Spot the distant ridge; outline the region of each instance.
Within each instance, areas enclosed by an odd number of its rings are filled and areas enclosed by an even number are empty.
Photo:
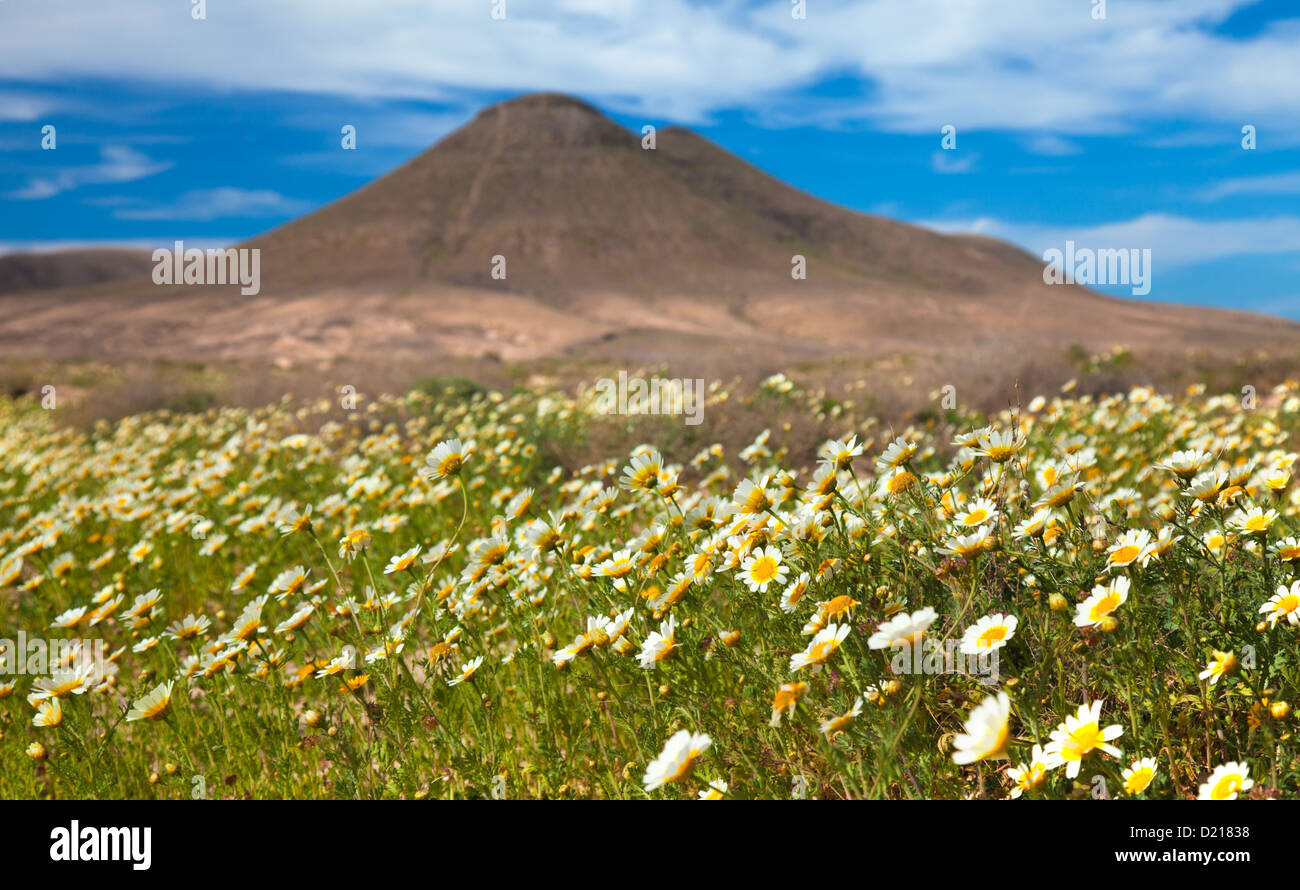
[[[0,294],[47,290],[118,281],[147,275],[152,267],[150,252],[141,250],[88,248],[45,252],[23,252],[0,255]]]
[[[803,253],[823,285],[876,283],[982,293],[1035,279],[1041,264],[1021,251],[1000,249],[837,207],[790,187],[690,131],[673,127],[657,132],[655,150],[642,149],[641,139],[581,100],[557,94],[535,94],[495,105],[412,161],[349,196],[249,243],[296,258],[294,264],[276,263],[269,279],[285,287],[320,284],[435,281],[556,299],[609,289],[644,295],[675,293],[734,297],[783,285],[789,278],[792,254]],[[492,279],[490,257],[506,258],[506,281]]]
[[[997,239],[941,233],[833,205],[781,182],[691,131],[672,126],[657,132],[655,149],[584,101],[545,92],[495,104],[412,160],[344,198],[240,245],[261,250],[261,292],[248,297],[229,287],[155,287],[146,273],[119,281],[87,273],[83,254],[66,254],[71,269],[42,272],[47,291],[5,297],[0,347],[10,354],[208,358],[285,363],[355,360],[423,362],[457,357],[509,361],[711,362],[732,369],[783,370],[787,362],[853,359],[894,381],[929,379],[1014,378],[1026,367],[1061,368],[1067,348],[1100,351],[1120,343],[1168,368],[1189,367],[1191,356],[1235,360],[1264,351],[1300,354],[1300,324],[1248,313],[1121,300],[1075,286],[1046,286],[1040,259]],[[796,254],[806,261],[806,280],[790,275]],[[504,258],[506,278],[492,277],[496,257]]]

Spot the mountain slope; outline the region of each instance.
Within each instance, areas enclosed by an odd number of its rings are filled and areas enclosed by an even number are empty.
[[[888,364],[942,367],[948,377],[972,373],[1013,375],[1022,365],[1059,364],[1068,346],[1101,350],[1118,343],[1176,365],[1192,356],[1233,357],[1260,350],[1300,351],[1300,325],[1243,313],[1117,300],[1081,288],[1044,285],[1040,260],[1006,243],[987,238],[947,235],[839,207],[797,191],[687,129],[660,130],[655,150],[643,150],[639,137],[577,99],[542,93],[497,104],[410,162],[352,194],[241,246],[261,249],[262,293],[244,297],[231,287],[156,287],[146,278],[7,298],[8,319],[0,325],[0,347],[13,354],[182,357],[284,362],[494,357],[510,361],[599,358],[623,363],[679,362],[694,366],[724,355],[732,368],[779,369],[782,362],[851,358]],[[790,277],[795,253],[807,258],[807,279]],[[505,258],[506,279],[492,278],[495,256]]]
[[[136,278],[149,274],[153,264],[148,251],[117,249],[75,249],[49,252],[16,253],[0,255],[0,294],[18,293],[90,285]]]
[[[334,204],[249,243],[281,258],[267,270],[273,286],[438,282],[495,289],[555,299],[601,290],[647,295],[682,293],[730,297],[783,286],[790,281],[791,256],[802,252],[809,260],[811,278],[827,285],[876,283],[978,293],[1038,274],[1038,263],[1024,254],[1006,255],[898,222],[845,210],[793,189],[689,131],[673,127],[658,133],[656,150],[643,150],[639,138],[587,105],[567,97],[541,93],[493,106],[409,164]],[[493,256],[506,258],[506,281],[491,278]]]

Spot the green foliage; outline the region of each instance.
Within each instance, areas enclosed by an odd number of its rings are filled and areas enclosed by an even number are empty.
[[[1141,389],[1118,397],[1062,399],[991,417],[951,414],[962,448],[933,412],[896,442],[866,438],[874,419],[775,377],[750,401],[715,390],[700,428],[671,417],[594,416],[586,404],[557,392],[494,393],[445,377],[340,413],[333,403],[216,411],[205,393],[165,413],[136,415],[83,432],[55,428],[30,399],[0,403],[0,618],[17,634],[105,641],[113,661],[88,667],[78,694],[63,690],[57,725],[38,726],[28,696],[51,685],[45,676],[0,677],[0,797],[224,797],[446,798],[694,796],[725,784],[732,797],[1070,797],[1104,779],[1108,797],[1125,795],[1122,771],[1143,756],[1159,764],[1145,797],[1192,797],[1218,765],[1247,762],[1256,796],[1296,796],[1300,781],[1292,714],[1300,673],[1290,612],[1261,605],[1296,581],[1296,561],[1276,546],[1300,530],[1286,447],[1297,426],[1293,391],[1250,413],[1235,398],[1171,400]],[[900,650],[876,645],[910,615],[923,640],[956,646],[981,619],[1016,618],[990,673],[896,670]],[[1087,750],[1075,778],[1059,765],[1025,790],[1010,772],[1082,705],[1097,702],[1123,756]],[[970,765],[953,760],[973,710],[1006,694],[1006,749]],[[714,409],[733,400],[769,424],[741,448],[715,445],[735,420]],[[684,756],[660,788],[645,778],[678,731],[711,743]],[[844,434],[821,453],[840,464],[830,483],[798,436]],[[124,718],[162,684],[171,697],[158,717]],[[1179,476],[1166,463],[1177,449],[1199,450]],[[986,423],[1009,435],[1004,452],[990,434],[959,435]],[[1199,675],[1217,660],[1230,666],[1213,684]],[[836,644],[818,646],[822,628],[843,628]],[[593,447],[606,456],[586,463],[565,458]],[[1102,615],[1089,609],[1121,588]],[[1125,556],[1127,534],[1148,534]],[[656,637],[673,640],[657,660]]]

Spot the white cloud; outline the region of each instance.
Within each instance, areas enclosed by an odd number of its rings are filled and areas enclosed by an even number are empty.
[[[1097,225],[1068,226],[1013,222],[987,217],[963,220],[922,220],[915,223],[943,232],[981,234],[1012,241],[1039,256],[1049,248],[1063,249],[1067,240],[1073,240],[1078,248],[1151,249],[1155,267],[1180,267],[1237,256],[1300,253],[1300,217],[1282,216],[1228,220],[1200,220],[1160,213],[1150,213],[1129,220]]]
[[[102,206],[118,206],[113,215],[118,219],[135,221],[166,220],[208,221],[221,218],[242,217],[267,217],[297,215],[310,210],[312,206],[310,202],[289,198],[272,190],[252,190],[233,187],[223,187],[213,189],[189,191],[181,195],[171,203],[137,206],[135,202],[116,199],[98,202]]]
[[[935,172],[941,174],[962,174],[972,172],[979,157],[978,153],[963,153],[959,155],[954,151],[941,150],[932,153],[931,160],[931,169]]]
[[[69,250],[94,249],[114,249],[151,250],[162,247],[173,249],[176,236],[154,238],[83,240],[74,239],[39,241],[22,241],[0,242],[0,255],[16,253],[45,253]],[[241,239],[233,237],[183,239],[187,248],[210,249],[222,248],[238,243]]]
[[[1053,134],[1034,134],[1023,141],[1024,148],[1033,154],[1057,157],[1075,155],[1082,152],[1082,148],[1076,143]]]
[[[0,95],[0,121],[13,121],[22,122],[36,120],[49,113],[52,107],[50,103],[38,97],[11,91],[2,91]]]
[[[1233,178],[1214,183],[1201,191],[1198,196],[1201,200],[1212,201],[1243,195],[1271,195],[1300,194],[1300,171],[1280,174]]]
[[[335,173],[370,178],[392,171],[395,161],[408,157],[411,151],[422,151],[469,121],[474,115],[474,111],[430,113],[385,110],[343,116],[325,125],[329,148],[279,157],[279,162],[288,166],[327,170]],[[322,130],[320,115],[303,115],[287,117],[283,122],[304,130]],[[343,150],[341,128],[346,124],[356,127],[356,150]]]
[[[95,164],[64,168],[51,175],[33,177],[20,189],[4,196],[11,199],[26,200],[40,200],[88,185],[110,184],[130,182],[160,173],[172,166],[170,162],[155,161],[127,146],[114,145],[102,147],[100,163]]]
[[[1124,132],[1140,121],[1164,121],[1171,133],[1210,120],[1234,134],[1244,122],[1279,133],[1300,132],[1300,21],[1282,22],[1240,40],[1213,32],[1213,26],[1253,0],[1131,0],[1110,4],[1106,21],[1092,21],[1089,3],[1075,0],[875,0],[810,3],[806,20],[793,20],[788,0],[745,3],[740,0],[558,0],[545,4],[509,0],[507,20],[491,20],[489,3],[460,0],[228,0],[207,6],[207,21],[193,21],[184,7],[161,14],[155,0],[116,0],[111,5],[49,0],[38,4],[7,4],[0,39],[0,76],[38,82],[80,77],[139,78],[169,85],[320,92],[353,96],[457,101],[467,93],[553,89],[587,96],[617,110],[698,123],[721,109],[744,108],[771,119],[810,123],[864,121],[888,130],[933,133],[941,125],[1070,135]],[[853,72],[871,83],[863,99],[816,99],[800,94],[801,86]]]

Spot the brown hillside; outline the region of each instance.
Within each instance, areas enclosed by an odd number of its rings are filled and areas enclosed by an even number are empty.
[[[642,150],[639,137],[577,99],[541,93],[495,105],[415,159],[351,195],[244,244],[261,250],[262,293],[245,297],[232,287],[155,287],[147,278],[5,298],[0,348],[6,355],[179,358],[288,363],[404,362],[425,367],[462,357],[521,362],[673,363],[684,371],[766,371],[806,362],[864,363],[889,379],[939,384],[980,375],[998,385],[1033,367],[1062,367],[1066,347],[1100,350],[1119,343],[1167,368],[1259,352],[1293,355],[1300,351],[1300,325],[1244,313],[1118,300],[1075,287],[1046,287],[1039,259],[996,239],[948,235],[841,208],[789,187],[699,136],[677,127],[661,130],[654,151]],[[808,280],[791,280],[791,256],[807,256]],[[492,257],[506,257],[507,280],[491,279]]]
[[[51,252],[32,252],[0,255],[0,294],[6,294],[90,285],[140,277],[148,274],[152,267],[150,252],[124,249],[76,249]]]

